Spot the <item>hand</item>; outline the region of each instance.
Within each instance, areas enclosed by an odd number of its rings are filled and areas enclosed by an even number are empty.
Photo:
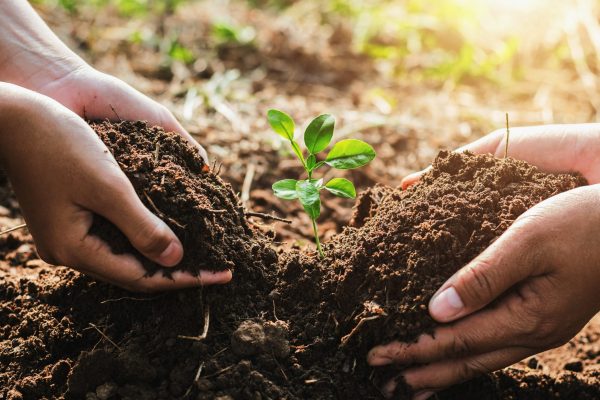
[[[146,291],[173,289],[204,284],[225,283],[231,279],[231,272],[202,273],[198,278],[182,272],[175,272],[172,280],[156,273],[153,277],[145,277],[145,270],[132,255],[113,255],[108,246],[98,238],[88,234],[95,213],[103,216],[115,224],[144,256],[166,267],[175,266],[183,256],[182,245],[170,228],[144,206],[137,196],[131,184],[105,146],[85,121],[61,105],[47,97],[13,85],[0,83],[0,157],[14,188],[30,231],[34,237],[39,255],[48,263],[70,266],[92,276],[131,290]]]
[[[169,131],[177,132],[187,139],[193,146],[197,147],[203,158],[208,161],[207,152],[181,125],[166,107],[149,98],[117,78],[100,72],[87,65],[83,64],[59,78],[38,86],[34,90],[52,98],[62,104],[81,117],[92,120],[108,119],[113,120],[146,120],[152,125],[160,126]]]
[[[575,335],[600,309],[598,290],[600,286],[600,251],[597,238],[600,234],[600,184],[572,190],[550,198],[527,211],[496,241],[479,256],[449,279],[431,299],[429,306],[431,316],[442,324],[433,335],[422,335],[416,343],[392,343],[372,349],[368,356],[369,364],[376,366],[397,363],[409,366],[401,375],[415,392],[415,399],[422,400],[445,387],[471,378],[479,374],[503,368],[531,355],[563,344]],[[548,171],[580,170],[592,185],[600,180],[600,127],[592,124],[512,129],[508,155],[529,161]],[[502,130],[460,149],[503,155]],[[383,387],[386,394],[392,394],[396,384],[394,380]]]
[[[509,157],[526,161],[548,172],[554,172],[577,171],[583,174],[591,185],[600,181],[600,124],[566,124],[564,125],[552,125],[511,128],[508,152]],[[504,157],[505,148],[506,130],[500,129],[476,141],[459,148],[457,152],[470,151],[477,154],[489,153],[497,157]],[[430,168],[409,175],[403,179],[401,185],[405,189],[418,181],[421,175]]]

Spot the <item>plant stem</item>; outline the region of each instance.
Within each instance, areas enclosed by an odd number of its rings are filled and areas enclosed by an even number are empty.
[[[316,245],[317,245],[317,249],[319,253],[321,258],[325,258],[324,253],[321,246],[318,233],[316,221],[315,219],[311,219],[314,233]]]

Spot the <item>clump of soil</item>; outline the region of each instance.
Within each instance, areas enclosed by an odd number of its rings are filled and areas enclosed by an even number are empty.
[[[189,145],[181,135],[171,132],[165,132],[162,128],[152,127],[141,121],[136,122],[124,121],[117,123],[103,121],[90,124],[109,149],[122,169],[130,180],[139,197],[148,209],[164,220],[180,239],[184,248],[184,257],[176,268],[197,274],[201,270],[219,270],[247,267],[265,251],[266,242],[258,237],[246,221],[244,211],[230,185],[222,181],[208,166],[195,148]],[[156,264],[146,259],[134,249],[124,236],[112,223],[101,217],[97,217],[90,232],[107,242],[115,253],[132,253],[139,257],[150,274],[162,268]],[[172,269],[161,269],[168,274]]]

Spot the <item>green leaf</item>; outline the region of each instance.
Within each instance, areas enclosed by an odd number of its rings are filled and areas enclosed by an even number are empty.
[[[299,199],[305,210],[311,219],[315,220],[319,217],[320,213],[320,208],[321,204],[320,200],[319,189],[316,185],[316,183],[308,180],[303,180],[296,183],[296,191]]]
[[[324,188],[336,196],[346,198],[356,198],[356,191],[354,186],[352,182],[344,178],[334,178],[327,182]]]
[[[268,121],[274,131],[282,137],[292,142],[294,138],[294,132],[295,126],[294,122],[290,116],[278,110],[272,109],[268,111],[267,116]]]
[[[333,135],[335,122],[334,117],[328,114],[323,114],[311,121],[304,134],[304,142],[308,150],[311,154],[315,154],[325,149],[331,141]]]
[[[307,168],[310,171],[312,171],[317,163],[316,158],[314,154],[310,154],[307,158],[306,162]]]
[[[351,169],[360,167],[368,163],[375,158],[376,153],[370,145],[363,141],[355,139],[347,139],[336,143],[327,156],[325,162],[332,167],[339,169]]]
[[[272,189],[275,195],[276,196],[283,199],[290,200],[297,199],[298,195],[296,190],[296,186],[297,182],[295,179],[285,179],[276,182],[272,185]]]
[[[303,156],[302,151],[299,146],[297,142],[293,140],[290,141],[294,152],[298,158],[301,162],[304,168],[307,169],[305,161]]]

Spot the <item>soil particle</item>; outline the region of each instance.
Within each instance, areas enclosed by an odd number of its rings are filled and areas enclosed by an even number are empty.
[[[564,369],[568,371],[578,372],[582,372],[583,370],[583,363],[579,360],[571,360],[564,365]]]
[[[200,270],[219,270],[249,267],[260,253],[264,253],[268,245],[250,226],[246,220],[244,211],[230,185],[223,182],[207,165],[197,150],[178,134],[165,131],[158,127],[152,127],[141,121],[135,122],[124,121],[117,123],[104,121],[91,123],[92,127],[107,146],[119,165],[131,182],[139,197],[147,208],[165,221],[182,242],[184,249],[184,259],[174,268],[198,274]],[[95,220],[90,232],[107,242],[115,254],[132,253],[139,257],[150,274],[160,270],[167,275],[174,269],[165,269],[146,259],[133,248],[121,232],[107,220],[99,216]]]
[[[275,322],[267,321],[263,323],[259,323],[252,321],[243,321],[240,325],[233,333],[231,339],[231,347],[233,352],[237,355],[241,357],[251,356],[265,353],[270,354],[277,358],[284,358],[288,356],[290,352],[289,343],[287,339],[288,325],[283,321],[277,321]]]

